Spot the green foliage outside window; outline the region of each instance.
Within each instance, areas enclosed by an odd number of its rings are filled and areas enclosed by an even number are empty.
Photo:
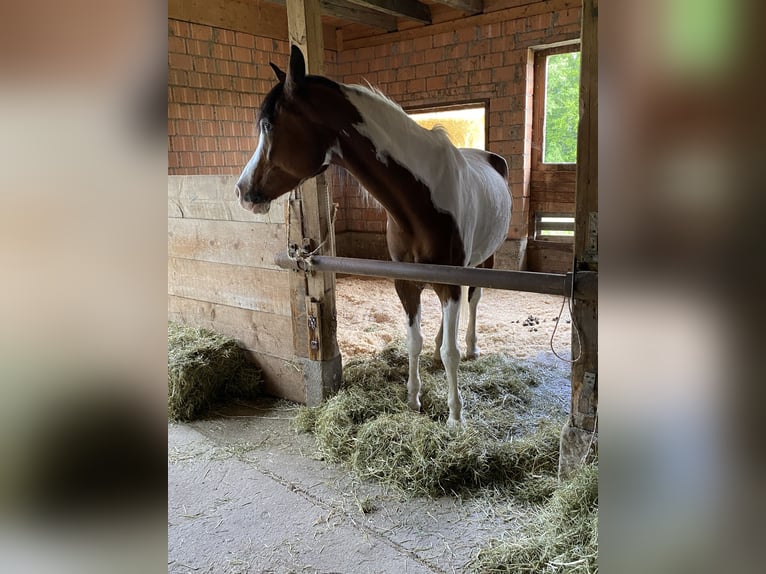
[[[575,163],[577,158],[577,130],[579,115],[579,93],[580,51],[548,56],[546,66],[545,129],[543,148],[543,163]]]

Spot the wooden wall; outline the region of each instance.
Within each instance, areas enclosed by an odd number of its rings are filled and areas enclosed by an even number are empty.
[[[305,400],[302,363],[294,357],[290,295],[287,272],[273,265],[274,253],[286,248],[285,201],[275,201],[267,215],[255,215],[241,209],[233,191],[237,176],[172,176],[168,176],[168,319],[209,328],[236,338],[247,351],[249,358],[263,368],[268,393],[301,402]]]

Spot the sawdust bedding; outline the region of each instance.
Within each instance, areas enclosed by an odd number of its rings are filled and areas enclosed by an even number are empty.
[[[556,328],[552,346],[559,355],[568,358],[571,338],[571,320],[566,304],[559,320],[563,297],[530,293],[484,289],[477,313],[477,340],[482,353],[504,353],[519,359],[533,358],[541,352],[550,351],[550,342]],[[393,280],[355,277],[339,277],[337,281],[337,296],[338,344],[344,358],[374,354],[392,342],[405,339],[405,315],[394,289]],[[424,353],[433,352],[433,341],[440,325],[441,307],[437,296],[431,289],[423,291],[421,302]],[[465,326],[467,322],[467,309],[462,309],[459,347],[464,350]]]

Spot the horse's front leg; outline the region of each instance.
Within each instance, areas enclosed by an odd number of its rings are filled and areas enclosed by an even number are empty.
[[[408,404],[410,409],[417,412],[420,410],[420,395],[421,381],[419,373],[419,360],[422,349],[423,341],[421,331],[420,297],[423,287],[412,282],[396,280],[395,285],[397,293],[404,308],[407,318],[407,343],[409,363],[409,372],[407,384],[408,394]]]
[[[465,340],[466,344],[466,359],[477,359],[480,355],[480,351],[477,345],[476,328],[476,317],[478,304],[482,294],[482,287],[470,287],[468,291],[469,313],[469,317],[467,327]]]
[[[460,308],[461,288],[457,286],[440,285],[434,287],[442,303],[442,342],[440,350],[441,358],[445,368],[448,386],[449,425],[460,425],[462,421],[462,401],[458,387],[457,372],[460,359],[460,354],[457,343]]]

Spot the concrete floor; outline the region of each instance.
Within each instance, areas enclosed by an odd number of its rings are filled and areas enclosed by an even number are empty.
[[[288,422],[294,409],[282,403],[263,401],[256,416],[228,417],[186,424],[169,424],[168,491],[168,572],[177,573],[404,573],[461,572],[483,543],[524,519],[520,511],[507,507],[498,512],[483,498],[464,500],[453,497],[407,500],[374,484],[358,482],[343,468],[313,459],[314,439],[309,435],[297,435]],[[363,514],[362,507],[375,509]]]
[[[338,573],[342,574],[464,572],[481,547],[490,539],[517,532],[526,522],[524,507],[487,491],[474,497],[406,498],[375,483],[358,481],[343,467],[316,460],[314,435],[298,434],[290,426],[297,407],[287,402],[264,399],[255,405],[235,407],[208,420],[168,426],[168,573]],[[551,398],[563,406],[568,400],[568,373],[560,368],[554,377],[537,390],[537,398],[549,408]]]

